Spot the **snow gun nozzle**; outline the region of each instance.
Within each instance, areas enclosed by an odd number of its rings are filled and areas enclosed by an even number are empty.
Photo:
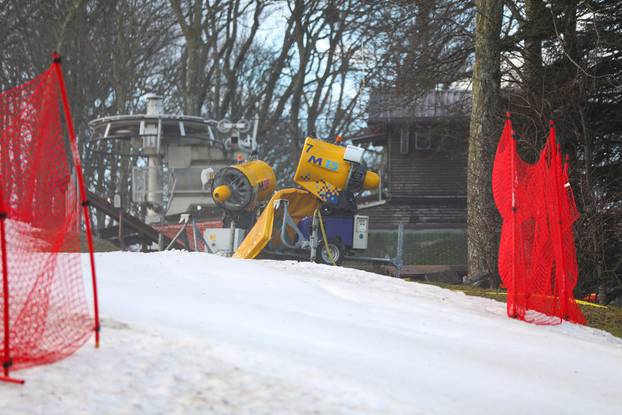
[[[222,203],[226,202],[231,196],[231,190],[229,186],[227,185],[221,185],[214,189],[214,190],[212,195],[215,201]]]

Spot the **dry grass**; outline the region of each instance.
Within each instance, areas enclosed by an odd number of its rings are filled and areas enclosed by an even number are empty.
[[[588,322],[588,326],[604,330],[617,337],[622,338],[622,308],[614,306],[600,307],[592,305],[583,304],[579,304],[582,311]],[[488,298],[505,303],[505,298],[506,294],[505,290],[487,289],[465,285],[456,285],[440,283],[429,283],[431,284],[457,291],[461,291],[468,295]]]

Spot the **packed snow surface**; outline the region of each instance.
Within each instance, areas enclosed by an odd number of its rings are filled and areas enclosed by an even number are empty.
[[[506,318],[503,303],[351,269],[293,262],[237,260],[199,253],[168,252],[155,254],[109,253],[96,255],[103,327],[101,349],[95,350],[91,342],[65,361],[14,373],[26,379],[25,386],[0,384],[0,414],[447,414],[622,414],[622,341],[602,331],[566,323],[559,326],[536,326]],[[83,257],[85,281],[89,280],[87,257]]]

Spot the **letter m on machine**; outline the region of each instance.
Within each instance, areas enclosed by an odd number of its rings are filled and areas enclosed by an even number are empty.
[[[307,161],[308,163],[317,165],[317,166],[333,171],[337,171],[339,166],[337,162],[326,159],[325,161],[322,157],[316,157],[315,155],[311,155]],[[308,152],[313,148],[313,144],[307,144],[307,148],[306,152]]]

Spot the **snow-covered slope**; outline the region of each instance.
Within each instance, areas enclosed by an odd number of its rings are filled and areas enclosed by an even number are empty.
[[[27,379],[26,386],[0,384],[0,414],[304,414],[308,413],[447,414],[622,414],[622,342],[604,332],[576,325],[536,326],[506,318],[504,304],[430,286],[406,282],[356,270],[305,263],[237,260],[197,253],[170,252],[154,254],[110,253],[97,255],[103,323],[102,348],[96,351],[90,342],[75,355],[59,363],[15,373]]]

